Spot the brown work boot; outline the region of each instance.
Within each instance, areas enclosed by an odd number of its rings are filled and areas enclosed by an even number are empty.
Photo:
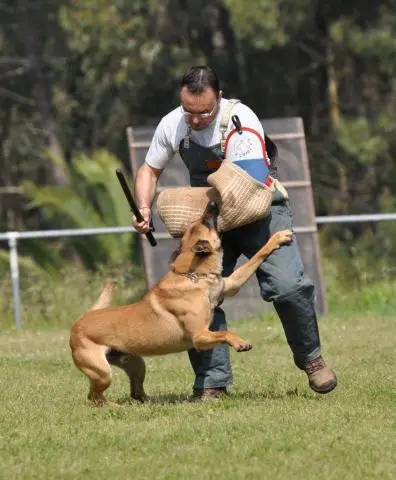
[[[337,378],[333,371],[328,367],[322,357],[321,355],[315,359],[310,361],[304,366],[304,370],[307,374],[309,381],[309,385],[311,389],[318,393],[324,394],[329,392],[333,390],[337,385]]]
[[[194,389],[192,397],[189,399],[193,402],[207,401],[211,401],[220,399],[228,394],[226,387],[218,387],[216,388],[212,388]]]

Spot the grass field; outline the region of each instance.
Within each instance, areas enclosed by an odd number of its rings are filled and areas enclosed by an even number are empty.
[[[396,479],[396,359],[395,350],[396,324],[394,316],[359,315],[349,318],[340,316],[325,318],[320,321],[325,356],[333,365],[339,377],[339,387],[329,395],[319,396],[308,388],[305,375],[294,367],[279,322],[269,315],[258,320],[234,322],[231,326],[254,344],[252,352],[233,354],[234,384],[227,399],[216,403],[194,404],[187,402],[193,378],[186,353],[147,359],[148,373],[145,387],[152,401],[144,405],[129,403],[127,382],[123,372],[116,371],[108,396],[124,405],[118,410],[91,407],[86,399],[88,382],[71,362],[68,345],[68,332],[10,332],[0,335],[0,479],[199,479]]]

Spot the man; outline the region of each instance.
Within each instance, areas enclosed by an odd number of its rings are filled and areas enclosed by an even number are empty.
[[[191,186],[207,186],[206,177],[219,167],[225,137],[234,127],[231,121],[224,132],[224,115],[231,112],[239,118],[242,125],[258,132],[264,137],[262,126],[258,118],[251,109],[241,103],[233,104],[223,98],[218,79],[213,70],[203,65],[189,68],[182,79],[180,93],[181,105],[162,118],[157,127],[144,163],[139,169],[136,176],[135,193],[144,221],[139,223],[134,219],[133,225],[141,234],[148,231],[152,204],[159,176],[169,161],[178,151],[189,171]],[[273,253],[256,273],[262,298],[267,301],[272,301],[279,316],[296,365],[307,373],[310,387],[318,393],[328,393],[336,387],[337,381],[335,374],[326,364],[321,356],[319,332],[314,305],[314,285],[305,273],[296,241]],[[221,238],[224,250],[223,273],[227,277],[233,270],[240,254],[250,257],[277,231],[292,228],[292,216],[287,199],[280,191],[276,191],[269,215],[262,220],[225,232]],[[228,346],[221,346],[205,352],[189,351],[189,357],[196,376],[192,397],[199,400],[216,398],[227,392],[226,388],[233,382]],[[223,310],[216,308],[211,330],[225,330],[227,326]],[[270,175],[275,175],[274,159],[270,159]]]

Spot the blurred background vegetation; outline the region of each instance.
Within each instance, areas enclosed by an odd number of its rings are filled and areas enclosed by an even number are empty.
[[[180,76],[190,64],[209,63],[219,74],[226,97],[237,97],[253,108],[260,118],[302,116],[305,127],[317,215],[395,212],[396,166],[394,159],[396,148],[396,1],[244,0],[187,1],[183,0],[0,0],[0,227],[2,231],[56,228],[130,225],[130,214],[109,173],[118,165],[129,171],[129,164],[125,128],[129,125],[152,125],[177,104]],[[341,293],[349,289],[361,290],[382,281],[386,285],[394,276],[396,226],[392,222],[321,226],[322,251],[329,284]],[[126,264],[136,258],[136,240],[132,234],[43,241],[21,242],[22,261],[29,271],[33,268],[45,275],[80,265],[82,278],[90,272],[96,275],[103,266]],[[0,254],[0,264],[7,277],[7,247]]]

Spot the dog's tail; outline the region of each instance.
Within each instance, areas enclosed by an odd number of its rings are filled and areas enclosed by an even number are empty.
[[[91,310],[96,310],[106,308],[110,306],[113,296],[114,293],[118,285],[119,284],[115,281],[109,281],[105,286],[103,290],[95,304],[92,306]]]

